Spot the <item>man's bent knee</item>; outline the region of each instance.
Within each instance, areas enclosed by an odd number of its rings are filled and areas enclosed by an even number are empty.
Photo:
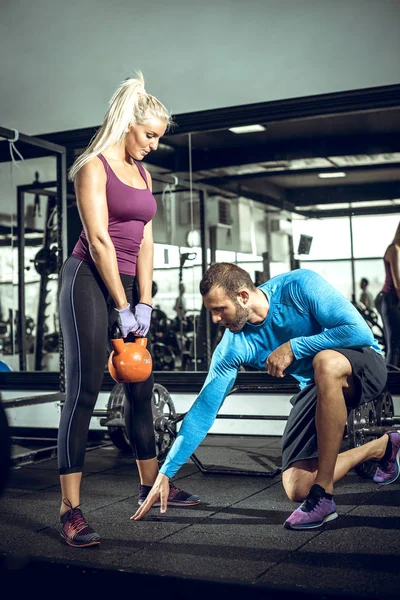
[[[352,369],[350,361],[342,354],[334,350],[325,350],[318,353],[313,359],[314,379],[317,386],[333,380],[340,382],[344,388],[348,387],[349,379],[352,374]]]

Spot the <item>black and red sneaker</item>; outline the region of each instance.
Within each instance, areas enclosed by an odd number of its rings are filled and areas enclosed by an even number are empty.
[[[60,534],[67,544],[72,547],[87,547],[100,545],[100,537],[89,525],[83,515],[81,510],[77,505],[74,509],[68,500],[62,500],[69,508],[69,510],[61,516],[61,527]]]
[[[201,501],[201,499],[198,495],[193,495],[180,489],[175,486],[170,482],[170,490],[168,498],[168,506],[185,507],[189,507],[198,505]],[[138,504],[142,505],[146,498],[152,488],[151,486],[147,486],[140,484],[139,489]],[[153,504],[153,507],[160,507],[160,502],[158,501]]]

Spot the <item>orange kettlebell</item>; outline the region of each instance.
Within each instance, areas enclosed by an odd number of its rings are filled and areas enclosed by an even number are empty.
[[[111,376],[117,383],[121,383],[142,382],[148,379],[152,371],[152,359],[150,354],[146,347],[147,345],[147,339],[143,337],[137,337],[134,342],[125,342],[121,336],[119,328],[116,324],[113,328],[111,343],[113,349],[108,358],[108,369]]]

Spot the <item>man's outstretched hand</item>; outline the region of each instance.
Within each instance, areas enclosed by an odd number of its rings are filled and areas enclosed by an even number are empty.
[[[136,512],[130,519],[133,520],[139,520],[144,517],[156,501],[160,500],[160,512],[164,514],[167,510],[167,506],[170,490],[169,479],[166,475],[159,473],[155,482],[146,499]]]

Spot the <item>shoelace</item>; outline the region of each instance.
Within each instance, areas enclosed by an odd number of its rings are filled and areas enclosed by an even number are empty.
[[[318,497],[312,496],[311,497],[307,497],[302,506],[303,513],[304,512],[311,512],[313,511],[317,508],[319,504],[322,499],[322,497]]]
[[[76,533],[79,533],[88,526],[88,525],[79,508],[75,508],[69,520],[71,524],[72,527]]]
[[[70,509],[71,515],[68,521],[70,522],[71,526],[76,533],[80,533],[84,528],[88,526],[87,522],[83,516],[82,512],[78,504],[76,507],[72,507],[71,501],[63,499],[63,503]]]

